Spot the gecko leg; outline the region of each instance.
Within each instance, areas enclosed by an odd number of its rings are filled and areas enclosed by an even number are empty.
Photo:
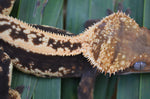
[[[20,93],[16,90],[12,89],[9,89],[9,98],[7,99],[21,99]],[[4,99],[6,99],[5,97]]]
[[[9,63],[11,62],[10,59],[6,53],[5,54],[1,48],[0,51],[0,90],[1,88],[0,93],[0,97],[3,99],[8,99],[8,92],[10,85],[11,82],[9,81],[11,81],[10,76],[10,72],[9,67],[11,67],[13,66]]]
[[[97,72],[96,69],[92,69],[92,70],[86,72],[82,75],[81,80],[79,84],[78,91],[78,99],[93,99],[93,94],[95,81]]]
[[[1,47],[0,50],[0,90],[1,88],[0,93],[0,98],[3,99],[20,99],[20,95],[16,90],[10,89],[11,82],[12,70],[12,65],[11,61],[9,57],[2,49]]]

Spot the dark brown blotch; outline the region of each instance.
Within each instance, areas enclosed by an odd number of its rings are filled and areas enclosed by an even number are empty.
[[[8,8],[11,7],[11,0],[0,0],[0,12],[1,14],[3,10]]]
[[[16,28],[17,26],[22,30],[18,31],[15,29],[14,30],[11,26],[12,32],[11,31],[10,35],[13,39],[14,40],[18,39],[22,39],[27,42],[28,40],[27,33],[26,35],[23,31],[27,29],[21,27],[17,24],[16,24],[13,22],[11,22],[12,27],[14,25]]]
[[[0,25],[0,33],[1,33],[6,30],[10,28],[10,26],[6,24],[2,25]],[[1,17],[0,22],[3,21],[9,22],[9,20],[4,18],[2,18]]]
[[[69,40],[65,42],[65,41],[60,42],[62,41],[60,40],[59,39],[56,43],[54,39],[50,38],[48,42],[47,46],[52,45],[52,48],[58,50],[56,49],[61,48],[65,50],[65,48],[68,48],[72,53],[72,51],[77,49],[80,48],[81,48],[81,43],[74,43],[72,44]],[[72,45],[74,46],[71,46]]]
[[[1,33],[9,29],[11,29],[10,36],[10,38],[11,36],[13,40],[20,39],[22,39],[27,42],[28,40],[27,33],[26,35],[23,31],[26,29],[24,28],[22,28],[17,24],[13,22],[11,22],[11,25],[6,24],[2,25],[0,25],[0,33]],[[18,31],[15,29],[11,27],[13,26],[17,27],[17,26],[22,30]],[[3,20],[5,21],[5,19],[0,19]],[[6,21],[8,21],[7,19]]]
[[[47,46],[49,46],[49,45],[54,43],[56,41],[53,39],[49,39]]]
[[[96,49],[92,49],[93,55],[95,60],[97,60],[99,56],[101,47],[101,45],[104,41],[103,40],[104,38],[102,34],[100,33],[103,31],[106,24],[104,21],[103,23],[102,23],[97,27],[99,28],[96,28],[94,32],[95,32],[95,36],[96,35],[98,36],[94,39],[99,39],[101,41],[99,42],[93,42],[93,46],[95,43],[97,45]],[[100,31],[99,33],[98,31],[99,29]],[[97,33],[98,32],[98,35]],[[101,38],[100,39],[100,37],[101,37]]]
[[[98,29],[103,30],[106,24],[106,22],[101,23],[98,27]]]
[[[1,17],[0,22],[3,21],[9,22],[9,20],[4,18],[2,18]]]
[[[0,33],[1,33],[11,28],[9,25],[0,25]]]
[[[42,44],[44,42],[42,40],[44,36],[42,33],[40,36],[36,35],[36,38],[33,38],[32,42],[36,45]],[[41,39],[41,40],[40,41],[40,39]]]

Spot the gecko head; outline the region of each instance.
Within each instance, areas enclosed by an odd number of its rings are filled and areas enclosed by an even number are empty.
[[[85,49],[87,49],[86,53],[83,53],[89,60],[94,67],[97,67],[97,69],[103,72],[111,74],[117,72],[122,71],[128,68],[133,67],[137,67],[133,65],[137,63],[135,62],[144,62],[146,65],[145,64],[146,68],[148,64],[150,64],[150,38],[150,31],[145,28],[140,28],[138,24],[131,18],[125,14],[121,12],[117,12],[105,18],[88,29],[90,30],[92,34],[90,36],[89,46]],[[135,70],[139,71],[136,69],[135,69]]]
[[[125,70],[121,72],[121,71],[118,72],[119,76],[120,74],[122,75],[134,73],[149,73],[150,71],[150,31],[148,29],[144,28],[140,28],[140,35],[137,35],[137,38],[133,41],[134,45],[132,48],[135,53],[138,53],[138,56],[134,57],[134,58],[130,67],[125,69]]]

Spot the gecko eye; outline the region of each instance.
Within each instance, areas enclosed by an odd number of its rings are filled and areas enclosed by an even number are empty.
[[[144,68],[145,66],[146,68],[146,63],[144,62],[137,62],[133,65],[135,70],[143,70]]]

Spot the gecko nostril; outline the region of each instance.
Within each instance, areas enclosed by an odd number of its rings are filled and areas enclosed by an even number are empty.
[[[141,61],[142,62],[137,62],[133,65],[135,70],[142,70],[146,67],[146,63]]]

